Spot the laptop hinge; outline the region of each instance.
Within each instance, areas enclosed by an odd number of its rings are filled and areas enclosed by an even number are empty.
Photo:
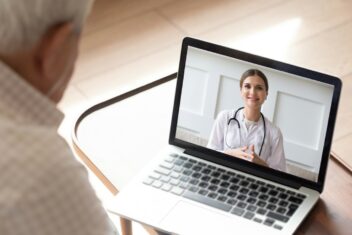
[[[279,183],[284,185],[295,189],[299,189],[302,185],[298,183],[291,180],[282,178],[282,176],[279,176],[262,171],[254,170],[253,171],[253,166],[247,166],[244,164],[240,164],[227,160],[226,161],[227,156],[221,156],[224,154],[220,153],[219,152],[219,156],[210,155],[193,150],[189,149],[184,149],[184,153],[189,155],[191,156],[195,156],[208,161],[227,167],[262,178]]]

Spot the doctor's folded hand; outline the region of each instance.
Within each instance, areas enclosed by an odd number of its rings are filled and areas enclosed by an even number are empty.
[[[254,149],[254,145],[250,145],[248,148],[248,146],[244,146],[239,148],[233,149],[228,149],[223,152],[225,153],[234,157],[235,157],[252,162],[263,166],[268,166],[266,163],[266,162],[259,158],[259,156],[255,153]]]

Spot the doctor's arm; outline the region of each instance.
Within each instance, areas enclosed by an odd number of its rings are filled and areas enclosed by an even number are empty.
[[[274,169],[286,172],[287,170],[286,166],[286,162],[283,144],[283,138],[282,134],[280,130],[278,130],[278,131],[273,139],[271,149],[271,155],[268,160],[268,163],[269,167],[274,168]]]
[[[219,151],[223,151],[224,137],[224,133],[226,126],[225,127],[226,120],[224,120],[224,114],[222,113],[220,113],[214,122],[210,136],[207,146],[208,148]]]

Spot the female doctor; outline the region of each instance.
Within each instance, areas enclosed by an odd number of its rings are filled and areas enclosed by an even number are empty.
[[[207,147],[219,151],[221,151],[234,157],[240,158],[251,162],[286,172],[286,163],[283,146],[283,139],[282,134],[278,127],[274,126],[261,112],[261,108],[267,97],[268,93],[268,82],[264,73],[256,69],[250,69],[243,73],[240,82],[240,92],[245,106],[234,110],[226,110],[219,113],[214,123]]]

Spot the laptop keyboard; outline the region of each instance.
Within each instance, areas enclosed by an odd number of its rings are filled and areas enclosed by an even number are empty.
[[[203,162],[192,159],[182,155],[174,154],[170,154],[143,182],[144,184],[178,195],[182,196],[189,199],[245,218],[281,230],[306,197],[305,195],[247,176],[207,164]]]

